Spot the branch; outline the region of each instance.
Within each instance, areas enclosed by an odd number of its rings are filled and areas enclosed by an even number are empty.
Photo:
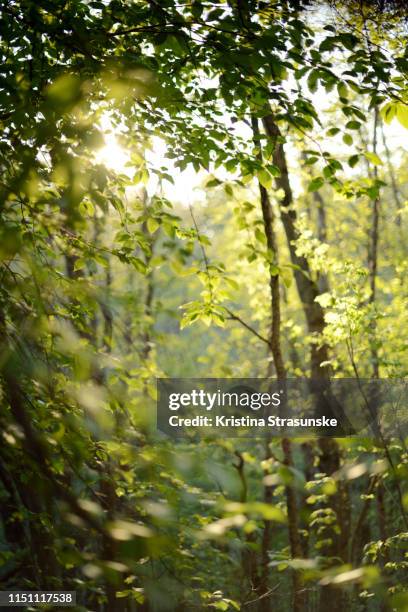
[[[379,477],[377,475],[372,478],[367,489],[366,494],[366,498],[361,510],[360,514],[356,523],[353,535],[351,539],[350,556],[352,561],[354,560],[357,553],[357,546],[361,537],[361,531],[362,527],[367,515],[371,499],[371,497],[369,497],[374,490],[374,489]]]
[[[267,344],[270,349],[271,345],[271,344],[269,340],[257,332],[252,326],[247,323],[239,316],[234,313],[227,307],[223,307],[228,314],[230,320],[234,320],[238,322],[249,331],[259,339],[263,342]]]

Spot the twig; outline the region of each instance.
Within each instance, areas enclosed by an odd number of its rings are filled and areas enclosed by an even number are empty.
[[[247,323],[239,316],[233,312],[227,307],[223,307],[228,314],[230,320],[234,320],[238,322],[249,331],[259,339],[263,342],[267,344],[270,349],[271,345],[270,340],[258,333],[257,330]]]

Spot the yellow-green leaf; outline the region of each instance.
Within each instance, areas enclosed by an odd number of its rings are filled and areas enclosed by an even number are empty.
[[[382,161],[376,153],[371,152],[367,152],[364,154],[368,161],[370,161],[373,165],[377,166],[382,164],[383,163]]]
[[[257,177],[258,179],[260,184],[266,189],[270,189],[272,186],[272,177],[270,173],[266,170],[264,169],[260,169],[257,173]]]
[[[397,106],[396,115],[399,122],[404,128],[408,129],[408,105],[401,103],[400,102]]]
[[[158,228],[160,224],[159,223],[157,220],[157,219],[151,217],[151,218],[148,219],[146,223],[149,233],[153,234]]]

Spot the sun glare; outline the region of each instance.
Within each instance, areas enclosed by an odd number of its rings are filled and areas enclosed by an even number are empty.
[[[146,187],[149,197],[159,192],[172,201],[179,202],[183,205],[189,205],[191,201],[200,199],[200,194],[197,189],[203,181],[203,172],[196,172],[191,166],[182,171],[174,165],[173,161],[166,158],[167,147],[164,141],[158,137],[152,137],[151,147],[147,148],[144,153],[147,164],[150,170],[150,177]],[[130,164],[131,155],[120,143],[120,137],[121,129],[114,126],[108,114],[104,114],[101,118],[101,127],[104,137],[104,145],[95,152],[95,162],[103,164],[106,168],[119,174],[123,174],[132,179],[136,168]],[[157,176],[151,169],[166,168],[174,183],[164,180],[160,186]],[[134,188],[128,186],[127,191],[133,192]]]
[[[117,137],[111,132],[105,134],[104,138],[105,142],[104,146],[98,150],[95,157],[97,162],[104,165],[109,169],[119,173],[123,173],[129,175],[131,174],[131,170],[127,165],[130,160],[130,156],[121,146],[118,142]]]

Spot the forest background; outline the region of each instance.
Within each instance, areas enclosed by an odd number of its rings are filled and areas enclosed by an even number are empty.
[[[242,610],[266,612],[407,610],[407,442],[399,437],[248,440],[223,439],[173,443],[155,431],[156,377],[311,377],[330,385],[331,378],[404,378],[407,374],[407,193],[408,65],[406,9],[400,2],[133,0],[3,0],[0,4],[0,202],[0,367],[1,371],[0,520],[0,580],[3,589],[77,590],[77,611],[145,611]]]

